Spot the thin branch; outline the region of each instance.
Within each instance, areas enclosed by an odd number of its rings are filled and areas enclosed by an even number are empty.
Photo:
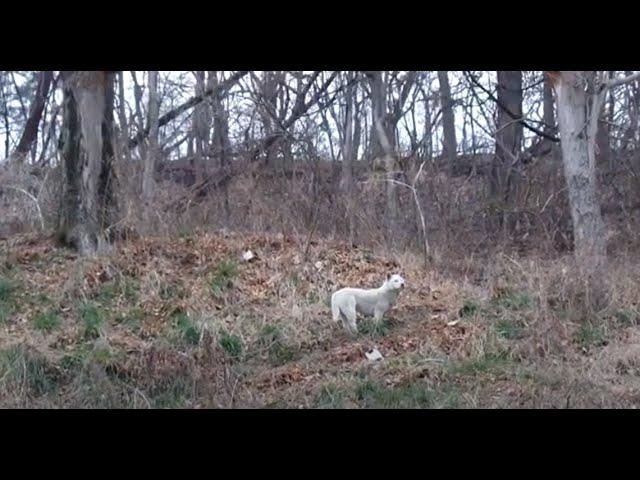
[[[248,73],[248,71],[238,71],[227,80],[212,88],[206,90],[200,95],[195,96],[186,102],[164,115],[160,118],[158,127],[161,127],[178,117],[179,115],[201,103],[207,98],[214,95],[218,95],[228,90],[238,81]],[[129,147],[130,149],[134,148],[149,135],[149,129],[148,127],[144,129],[144,131],[139,133],[134,137],[129,140]]]
[[[603,82],[603,86],[606,88],[612,88],[624,84],[632,82],[640,78],[640,71],[635,73],[624,77],[613,79],[608,80]]]
[[[44,221],[39,202],[37,198],[27,191],[21,188],[10,185],[5,185],[5,188],[11,189],[22,193],[27,196],[32,200],[33,200],[36,206],[37,211],[41,227],[44,231],[45,227]]]
[[[490,99],[494,102],[513,119],[517,121],[529,130],[544,138],[557,143],[561,141],[559,138],[544,132],[532,126],[521,117],[514,114],[486,88],[470,73],[467,71],[463,71],[464,75],[474,84],[479,87],[482,91],[488,95]],[[544,125],[550,128],[554,126],[547,125],[544,122]]]

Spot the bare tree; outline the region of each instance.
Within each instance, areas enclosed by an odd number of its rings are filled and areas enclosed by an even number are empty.
[[[124,81],[124,71],[119,71],[117,75],[118,91],[118,117],[120,133],[119,143],[124,157],[127,162],[130,161],[130,153],[128,145],[129,131],[126,110],[126,105]]]
[[[397,124],[403,113],[403,108],[415,81],[417,72],[409,72],[400,83],[400,92],[397,99],[392,104],[388,111],[388,98],[389,78],[380,71],[368,71],[367,76],[369,80],[371,91],[372,125],[372,132],[370,137],[373,160],[381,159],[387,176],[389,180],[395,180],[397,167],[396,152],[396,138]],[[387,210],[386,214],[387,234],[387,241],[394,242],[397,235],[396,228],[396,223],[399,216],[397,186],[396,182],[387,181]]]
[[[227,91],[249,72],[247,71],[239,71],[230,76],[227,80],[219,84],[214,88],[208,89],[201,95],[196,95],[185,102],[167,112],[159,118],[158,126],[162,127],[202,102],[214,94],[222,94]],[[149,128],[142,128],[134,137],[129,139],[129,148],[134,148],[149,135]]]
[[[598,71],[550,71],[549,75],[552,80],[556,97],[564,170],[569,196],[573,225],[576,256],[582,268],[590,272],[595,272],[606,263],[605,251],[606,241],[599,200],[597,195],[595,146],[599,120],[608,89],[640,78],[640,71],[622,78],[605,79],[606,72]]]
[[[455,129],[455,119],[448,75],[448,71],[437,71],[440,88],[440,95],[442,110],[443,146],[443,154],[449,164],[450,168],[454,168],[457,155],[457,145]]]
[[[154,194],[156,163],[159,152],[158,144],[159,122],[158,80],[158,71],[148,71],[149,85],[149,96],[148,100],[149,124],[149,128],[148,147],[144,161],[144,167],[142,185],[142,195],[147,219],[150,213],[150,204]]]
[[[212,142],[214,150],[214,155],[220,168],[227,169],[229,165],[231,152],[231,143],[229,137],[229,132],[228,113],[224,105],[222,91],[218,88],[220,81],[217,76],[223,72],[210,71],[208,88],[217,92],[211,96],[213,123],[213,138]],[[227,224],[230,222],[231,213],[228,189],[226,184],[222,185],[224,197],[224,205]]]
[[[38,78],[36,90],[33,101],[30,107],[29,112],[24,129],[17,146],[11,155],[10,160],[18,164],[23,163],[32,146],[37,139],[39,126],[53,79],[53,71],[42,71],[38,73]]]
[[[356,72],[348,72],[347,76],[345,80],[347,84],[345,99],[345,125],[344,129],[342,153],[343,158],[342,175],[342,184],[346,197],[346,201],[348,228],[348,238],[349,244],[353,244],[354,239],[353,184],[353,170],[356,153],[355,148],[355,136],[360,132],[355,132],[354,123],[358,122],[357,113],[353,114],[356,107],[356,88],[352,81],[356,77]]]
[[[193,123],[193,136],[195,144],[195,155],[192,161],[198,181],[202,181],[202,175],[203,171],[207,166],[207,159],[205,156],[209,149],[210,118],[209,113],[208,102],[204,101],[194,106]],[[206,71],[196,71],[195,76],[196,80],[195,89],[196,96],[203,96],[206,89],[205,83],[206,75]]]
[[[512,166],[519,160],[523,139],[523,129],[522,124],[511,117],[514,116],[518,119],[522,118],[522,71],[497,71],[497,96],[499,103],[505,108],[499,108],[497,112],[496,141],[496,152],[492,166],[490,181],[492,197],[505,205],[510,201],[512,185]]]
[[[543,83],[543,114],[544,128],[547,133],[553,134],[555,130],[555,123],[556,125],[554,107],[553,88],[550,79],[546,76],[544,76]]]

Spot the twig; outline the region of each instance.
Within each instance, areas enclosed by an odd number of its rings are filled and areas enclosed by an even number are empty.
[[[532,126],[521,117],[517,116],[512,112],[486,88],[469,72],[465,70],[464,74],[470,81],[478,87],[493,101],[497,104],[499,108],[503,110],[505,113],[524,127],[540,136],[556,143],[561,140],[557,137],[550,135]],[[539,122],[545,126],[552,127],[543,122]]]
[[[424,260],[424,265],[426,269],[430,258],[430,248],[427,235],[426,224],[424,217],[424,215],[419,198],[416,187],[417,182],[421,174],[426,161],[423,161],[420,166],[418,171],[411,185],[394,179],[388,178],[383,180],[407,188],[412,191],[414,200],[420,219],[423,236]]]
[[[21,188],[10,185],[8,185],[4,187],[7,188],[12,189],[14,190],[22,193],[27,196],[34,201],[37,211],[41,227],[44,231],[45,228],[44,221],[39,203],[38,199],[30,193],[27,191]]]

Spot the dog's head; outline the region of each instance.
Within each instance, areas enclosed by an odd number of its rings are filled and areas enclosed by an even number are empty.
[[[386,284],[390,286],[393,289],[397,290],[404,289],[405,285],[405,281],[403,277],[401,275],[397,274],[388,274],[386,280]]]

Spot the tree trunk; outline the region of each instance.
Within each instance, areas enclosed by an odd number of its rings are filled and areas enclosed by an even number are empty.
[[[131,76],[134,83],[135,116],[136,121],[137,125],[137,134],[141,134],[145,131],[142,110],[143,89],[141,85],[137,82],[137,76],[135,71],[131,71]],[[140,144],[139,149],[141,158],[146,158],[145,148],[145,144]],[[135,147],[130,145],[130,149]]]
[[[220,94],[212,95],[213,135],[213,141],[214,153],[218,166],[224,169],[229,166],[229,158],[231,151],[231,143],[229,137],[228,112],[226,110]],[[231,213],[227,183],[222,186],[223,191],[225,215],[227,225],[229,225],[231,218]],[[209,71],[209,77],[212,89],[217,89],[219,83],[217,71]]]
[[[112,168],[113,154],[112,136],[113,128],[113,74],[102,71],[80,71],[76,72],[64,72],[64,93],[63,148],[62,156],[65,174],[65,190],[59,226],[59,238],[67,244],[75,247],[84,255],[89,255],[101,250],[109,239],[106,232],[111,222],[115,205],[112,189],[114,177]]]
[[[28,117],[22,134],[18,144],[11,156],[11,161],[19,164],[23,163],[32,146],[37,138],[39,125],[40,123],[53,78],[53,71],[41,71],[38,75],[38,79],[37,86],[33,101],[30,108]]]
[[[353,116],[353,120],[354,124],[353,135],[352,157],[354,162],[358,160],[359,156],[359,152],[361,143],[362,131],[361,116],[360,114],[361,104],[358,100],[357,91],[357,87],[354,87],[354,95]]]
[[[386,141],[390,143],[395,139],[395,135],[389,129],[386,104],[387,100],[386,89],[387,87],[383,79],[381,71],[369,72],[369,76],[371,89],[372,115],[372,121],[370,139],[371,144],[370,148],[372,159],[382,158],[388,153],[383,144],[384,140],[380,136],[377,125],[380,123],[386,135]]]
[[[124,82],[124,71],[119,71],[117,76],[118,86],[118,94],[119,104],[118,113],[120,128],[120,142],[123,155],[127,163],[131,160],[130,156],[130,152],[128,144],[129,140],[129,131],[126,110],[126,104]]]
[[[195,145],[195,156],[193,160],[193,166],[196,172],[196,182],[199,183],[203,180],[203,171],[206,165],[206,161],[205,154],[208,153],[209,124],[207,110],[207,102],[200,102],[194,109],[193,125]],[[203,96],[206,89],[205,84],[205,71],[196,71],[196,84],[195,89],[196,96]]]
[[[599,113],[598,124],[595,139],[596,151],[595,149],[597,165],[608,166],[611,160],[611,150],[610,141],[609,122],[613,119],[607,116],[609,112],[604,109]],[[595,75],[590,75],[588,85],[589,90],[593,92],[596,87],[595,82]],[[611,71],[609,72],[609,77],[612,78],[615,72]],[[611,98],[612,92],[610,92],[610,100],[614,100]]]
[[[149,102],[148,106],[149,118],[149,132],[147,153],[144,162],[144,167],[142,185],[142,197],[144,206],[146,221],[150,221],[151,207],[151,202],[153,198],[155,188],[155,176],[157,157],[159,153],[158,142],[159,126],[158,128],[159,116],[158,85],[158,71],[148,71],[149,85]]]
[[[635,150],[635,138],[639,130],[638,125],[640,102],[640,80],[636,80],[628,85],[625,91],[625,110],[629,117],[629,122],[623,132],[619,142],[619,146],[621,153],[628,149]],[[626,75],[631,75],[632,71],[625,71]]]
[[[448,75],[448,71],[437,71],[440,88],[440,93],[442,108],[443,142],[443,156],[449,164],[449,168],[453,169],[457,156],[457,145],[455,129],[455,119]]]
[[[10,133],[10,122],[8,108],[8,100],[6,96],[5,89],[5,74],[0,79],[1,83],[0,87],[3,101],[3,117],[5,130],[4,134],[5,140],[5,158],[8,158],[10,154],[10,142],[11,138]]]
[[[353,210],[353,176],[354,148],[354,111],[355,103],[354,86],[352,83],[354,76],[354,72],[350,72],[346,79],[348,84],[345,96],[346,103],[344,136],[343,141],[343,147],[342,184],[346,199],[346,203],[348,230],[348,239],[349,245],[353,245],[354,237]]]
[[[554,134],[556,129],[555,113],[554,109],[553,88],[550,80],[544,73],[543,90],[543,122],[545,123],[544,128],[545,133],[550,134]]]
[[[639,126],[640,112],[640,79],[634,81],[629,85],[626,93],[627,95],[627,109],[630,120],[629,121],[629,125],[622,136],[620,148],[624,151],[629,148],[633,150],[637,149],[638,147],[637,139],[640,132]],[[631,71],[627,71],[625,75],[631,75]]]
[[[273,116],[276,115],[277,107],[277,84],[278,72],[272,71],[264,71],[262,79],[260,93],[260,100],[262,104],[259,110],[264,129],[265,137],[272,138],[276,133],[278,127],[274,125],[274,121]],[[272,165],[277,154],[278,139],[266,146],[265,153],[266,157],[265,162],[266,165]]]
[[[594,272],[605,263],[605,232],[597,192],[595,168],[595,130],[597,126],[597,116],[595,117],[596,125],[587,127],[587,123],[592,121],[587,116],[587,108],[593,108],[594,103],[585,90],[585,79],[582,72],[573,71],[549,72],[553,82],[558,112],[557,112],[565,177],[567,183],[574,235],[575,255],[582,268]]]
[[[523,128],[521,123],[516,121],[502,108],[498,107],[496,139],[496,152],[493,163],[490,183],[492,198],[504,207],[510,203],[512,191],[512,166],[520,156],[523,138]],[[522,71],[497,71],[497,101],[518,118],[522,118]]]
[[[424,132],[423,136],[424,152],[424,157],[430,164],[433,157],[433,126],[431,123],[431,100],[427,93],[429,90],[426,91],[422,88],[422,95],[424,102]],[[454,137],[455,140],[455,134]]]
[[[397,237],[396,230],[398,215],[398,198],[396,184],[391,180],[395,180],[394,142],[395,136],[394,132],[390,130],[387,106],[386,83],[383,79],[381,71],[368,72],[371,85],[372,115],[371,150],[373,154],[373,159],[382,159],[386,173],[386,199],[387,203],[386,220],[387,242],[392,245]]]

